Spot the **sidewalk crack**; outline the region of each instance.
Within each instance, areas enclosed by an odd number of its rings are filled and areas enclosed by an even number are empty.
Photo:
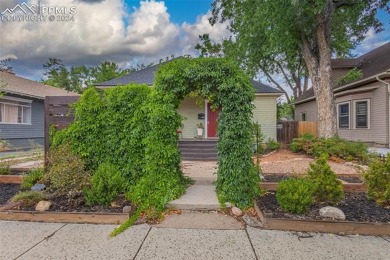
[[[52,233],[45,237],[40,241],[31,247],[21,254],[15,258],[13,259],[15,260],[26,254],[28,252],[40,244],[44,241],[48,241],[48,239],[52,237],[60,230],[68,224],[65,224],[63,225]]]
[[[141,249],[149,234],[152,228],[153,227],[149,227],[149,229],[141,244],[136,253],[133,259],[134,260],[135,260]]]
[[[245,228],[245,231],[249,241],[252,249],[255,256],[255,259],[258,260],[259,260],[259,259],[257,255],[252,242],[248,232],[247,228]]]

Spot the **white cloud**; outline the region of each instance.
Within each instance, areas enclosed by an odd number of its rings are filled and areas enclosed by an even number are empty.
[[[13,55],[18,57],[18,61],[12,64],[18,74],[27,73],[35,78],[42,73],[42,64],[50,57],[60,58],[68,65],[95,65],[104,60],[109,60],[128,65],[133,65],[137,63],[144,63],[155,62],[162,58],[172,54],[176,56],[194,53],[194,48],[200,34],[209,33],[212,39],[218,40],[228,36],[225,24],[217,24],[213,27],[208,23],[209,13],[199,16],[195,24],[184,23],[180,25],[172,22],[164,2],[148,1],[141,1],[139,8],[132,8],[130,13],[122,0],[85,1],[63,0],[40,0],[42,6],[57,6],[76,7],[75,21],[61,22],[56,21],[52,22],[47,21],[43,22],[0,22],[2,35],[0,39],[0,57]],[[14,6],[19,1],[13,0],[1,0],[1,11]],[[36,0],[26,0],[27,4],[36,4]]]
[[[388,42],[388,38],[386,41],[384,32],[377,34],[375,32],[372,28],[366,33],[366,37],[361,43],[355,50],[353,53],[358,55],[359,56],[360,56],[384,44]],[[384,31],[388,31],[388,28],[387,30]]]

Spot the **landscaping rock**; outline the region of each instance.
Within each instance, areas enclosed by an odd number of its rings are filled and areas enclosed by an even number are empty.
[[[52,203],[49,201],[40,201],[36,206],[35,210],[38,211],[42,211],[40,212],[47,211],[49,209]]]
[[[256,228],[262,228],[263,226],[263,224],[257,219],[253,217],[246,215],[245,214],[242,218],[248,226],[250,226]]]
[[[328,207],[324,207],[319,210],[319,213],[321,217],[325,217],[340,220],[345,220],[346,218],[346,217],[343,211],[335,207],[327,206]]]
[[[40,191],[44,190],[46,186],[43,184],[38,183],[34,185],[31,187],[32,192],[33,191]]]
[[[236,207],[232,207],[232,209],[231,210],[233,215],[238,216],[242,216],[243,213],[242,210]]]
[[[124,206],[123,209],[123,213],[130,213],[132,209],[132,207],[130,206]]]

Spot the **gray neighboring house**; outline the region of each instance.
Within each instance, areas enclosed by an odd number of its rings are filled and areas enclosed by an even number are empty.
[[[205,139],[213,139],[217,138],[216,134],[217,130],[218,111],[214,111],[211,109],[211,105],[206,99],[202,105],[197,104],[196,99],[192,97],[186,97],[179,108],[178,113],[186,118],[183,122],[182,134],[181,137],[185,139],[194,139],[197,135],[197,124],[202,123],[205,127],[203,137]],[[276,89],[256,81],[252,81],[255,94],[255,99],[253,102],[255,108],[253,112],[253,121],[261,124],[263,133],[266,139],[271,138],[276,140],[277,98],[284,94]],[[134,72],[124,76],[101,83],[96,85],[97,88],[109,88],[126,85],[131,83],[146,84],[149,86],[153,86],[155,79],[155,75],[160,65],[155,65],[150,67]]]
[[[10,145],[14,148],[26,148],[34,146],[36,144],[43,145],[44,141],[44,101],[46,96],[77,96],[78,94],[30,80],[15,75],[9,72],[0,72],[0,90],[1,94],[0,99],[0,139],[7,140]]]
[[[332,60],[332,75],[334,82],[334,91],[337,115],[337,127],[339,136],[348,140],[357,141],[361,141],[377,147],[390,147],[390,42],[389,42],[359,57],[350,59],[336,59]],[[313,89],[310,89],[296,100],[295,119],[302,121],[318,121],[316,100],[315,99]],[[336,84],[338,78],[346,74],[353,68],[359,69],[363,74],[361,78],[340,86]]]

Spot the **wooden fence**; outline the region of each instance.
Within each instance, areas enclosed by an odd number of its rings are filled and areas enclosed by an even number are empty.
[[[280,142],[285,148],[292,140],[292,139],[296,138],[304,134],[311,134],[316,137],[318,136],[317,129],[317,122],[303,121],[284,121],[286,122],[281,122],[277,124],[277,141]]]
[[[50,144],[49,129],[51,125],[55,126],[57,130],[58,129],[62,129],[66,127],[74,121],[74,116],[70,108],[70,105],[76,102],[79,98],[79,96],[49,96],[45,98],[45,115],[44,126],[45,148],[45,158],[47,155],[49,150]]]

